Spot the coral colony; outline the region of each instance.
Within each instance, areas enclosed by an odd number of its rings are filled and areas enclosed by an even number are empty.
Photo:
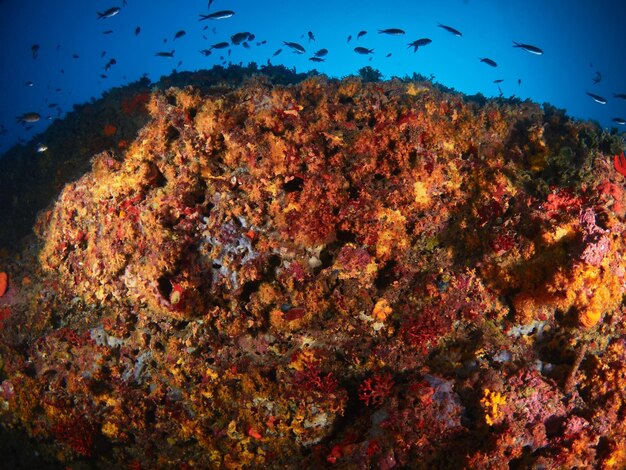
[[[69,468],[380,468],[625,468],[626,456],[625,213],[623,140],[588,123],[569,120],[560,110],[526,101],[486,100],[443,90],[424,80],[367,81],[364,76],[334,80],[315,75],[288,85],[288,70],[229,81],[227,71],[205,72],[201,79],[118,97],[118,111],[99,115],[97,102],[90,112],[102,120],[79,136],[56,136],[102,142],[87,171],[60,186],[34,224],[35,237],[24,237],[20,254],[5,246],[0,261],[0,415],[5,437],[19,436],[21,448]],[[54,140],[37,164],[52,165]],[[129,122],[140,122],[129,136]]]

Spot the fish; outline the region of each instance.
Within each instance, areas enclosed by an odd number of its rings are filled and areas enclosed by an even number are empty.
[[[433,41],[432,40],[428,38],[422,38],[408,44],[408,48],[414,47],[414,52],[416,52],[420,46],[424,46],[429,44]]]
[[[596,74],[592,80],[592,82],[595,86],[596,85],[602,81],[602,74],[598,71],[596,71]]]
[[[365,55],[369,54],[373,54],[374,50],[375,49],[369,49],[362,47],[355,47],[353,51],[359,54]]]
[[[600,104],[605,105],[607,102],[607,100],[601,96],[591,93],[587,91],[586,94],[590,97],[595,101]]]
[[[453,28],[449,26],[438,23],[438,25],[437,26],[449,32],[455,36],[460,37],[462,37],[462,33],[454,28]]]
[[[256,45],[258,46],[263,45],[267,43],[267,40],[262,40],[264,41],[257,42]]]
[[[199,14],[200,18],[199,22],[200,21],[207,20],[213,20],[226,19],[231,17],[235,15],[235,12],[231,10],[221,10],[223,11],[219,11],[206,15]]]
[[[178,39],[186,35],[186,32],[183,30],[181,30],[177,32],[174,37],[174,40]]]
[[[482,62],[492,67],[497,67],[497,63],[491,59],[487,58],[479,58],[480,62]]]
[[[615,94],[614,92],[613,96],[616,98],[626,100],[626,94]]]
[[[48,108],[54,108],[60,106],[56,103],[50,103],[49,105],[48,103]]]
[[[106,55],[106,51],[102,51],[100,55],[101,59],[102,58]]]
[[[543,50],[535,46],[527,44],[518,43],[514,41],[513,42],[514,46],[512,47],[519,48],[520,48],[530,53],[537,55],[541,55],[544,53]]]
[[[248,40],[252,40],[254,39],[254,35],[248,32],[241,32],[235,34],[231,36],[231,42],[235,45],[239,45],[244,41]]]
[[[291,42],[283,41],[283,44],[289,47],[297,53],[301,54],[305,53],[305,51],[304,47],[297,43],[293,42]]]
[[[279,48],[279,49],[276,50],[273,54],[273,56],[275,56],[279,55],[282,51],[283,50]]]
[[[36,146],[36,152],[41,153],[43,153],[47,151],[48,150],[48,146],[42,143],[38,143]]]
[[[98,17],[98,19],[103,19],[110,18],[117,15],[120,12],[121,8],[119,7],[111,7],[102,13],[98,12],[97,11]]]
[[[351,41],[352,37],[350,34],[347,38],[347,43],[349,43]]]
[[[223,49],[229,47],[230,44],[227,42],[221,42],[214,44],[209,48],[212,49]]]
[[[388,58],[392,56],[392,53],[389,53],[384,57]]]
[[[313,56],[315,57],[310,57],[309,60],[315,62],[323,62],[326,60],[324,59],[319,57]]]
[[[74,59],[78,59],[81,57],[77,54],[73,54],[72,57]]]
[[[104,68],[106,71],[110,70],[111,66],[116,64],[117,63],[115,59],[113,58],[108,61]]]
[[[323,48],[314,53],[314,56],[317,57],[324,57],[326,54],[327,56],[328,51],[327,49]]]
[[[36,112],[27,112],[22,115],[17,117],[17,122],[22,123],[34,123],[38,122],[41,118],[40,114]]]
[[[155,56],[162,57],[173,58],[174,56],[174,50],[173,50],[169,52],[159,52],[155,53]]]
[[[503,79],[497,79],[493,81],[494,84],[498,84],[503,82],[505,80]]]
[[[109,77],[105,74],[101,74],[100,77],[104,79],[108,78]]]
[[[614,122],[621,125],[625,125],[626,124],[626,120],[622,118],[617,117],[612,119],[612,122]]]
[[[135,36],[138,36],[140,34],[141,30],[140,26],[137,26],[135,29],[135,33],[134,31]]]
[[[380,34],[397,35],[404,35],[405,33],[405,31],[401,29],[393,28],[388,28],[390,29],[378,30],[379,35]]]
[[[315,38],[313,33],[311,32],[313,31],[308,31],[308,39],[310,43],[311,41],[315,42]]]
[[[25,81],[25,86],[29,87],[33,87],[34,86],[34,82],[32,81],[27,81],[26,83]]]
[[[367,31],[363,30],[361,31],[357,34],[357,40],[361,38],[363,36],[367,34]]]
[[[104,31],[101,33],[107,35],[113,33],[113,30],[105,30],[107,31]]]
[[[37,44],[35,44],[31,46],[31,50],[33,59],[36,59],[38,55],[38,50],[39,52],[40,46]]]
[[[205,49],[198,51],[205,56],[209,56],[211,54],[211,50],[209,49]]]

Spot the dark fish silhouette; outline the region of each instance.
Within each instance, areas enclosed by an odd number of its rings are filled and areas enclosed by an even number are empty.
[[[462,37],[462,33],[454,28],[453,28],[449,26],[445,25],[439,23],[437,26],[444,29],[445,30],[458,37]]]
[[[424,46],[429,44],[433,41],[432,40],[428,38],[422,38],[408,44],[408,48],[414,47],[414,52],[416,52],[420,46]]]
[[[497,79],[493,81],[493,83],[498,84],[503,82],[505,80],[501,79]]]
[[[595,86],[596,85],[602,81],[602,74],[598,71],[596,71],[596,74],[592,80],[592,82]]]
[[[230,44],[227,42],[221,42],[214,44],[209,48],[212,49],[223,49],[229,47]]]
[[[116,15],[121,11],[120,7],[111,7],[104,12],[102,13],[98,12],[98,19],[101,19],[110,18]]]
[[[283,50],[279,48],[279,49],[274,52],[273,55],[274,56],[275,56],[279,55],[282,51]]]
[[[480,62],[482,62],[492,67],[497,67],[497,63],[491,59],[487,58],[479,58]]]
[[[351,41],[352,37],[350,34],[347,38],[347,43],[349,43]]]
[[[319,57],[313,56],[315,57],[310,57],[309,60],[315,62],[323,62],[326,60],[324,59]]]
[[[380,34],[397,35],[404,35],[405,33],[405,31],[401,29],[393,28],[388,28],[390,29],[378,30],[379,35]]]
[[[289,47],[295,52],[301,54],[305,53],[305,51],[304,47],[297,43],[293,42],[291,42],[283,41],[283,44]]]
[[[314,53],[314,56],[319,57],[324,57],[328,52],[328,50],[326,49],[321,49]]]
[[[105,30],[107,31],[104,31],[101,33],[107,35],[113,33],[113,30]]]
[[[626,100],[626,94],[615,94],[614,92],[613,96],[616,98]]]
[[[308,39],[310,43],[312,41],[315,42],[315,38],[313,33],[312,31],[308,31]]]
[[[389,53],[384,57],[388,58],[392,56],[392,53]]]
[[[367,34],[367,31],[363,30],[361,31],[357,34],[357,40],[361,38],[363,36]]]
[[[375,49],[369,49],[362,47],[355,47],[353,51],[357,53],[363,55],[373,54],[374,50]]]
[[[235,15],[235,12],[230,10],[221,10],[223,11],[219,11],[206,15],[204,15],[200,14],[200,21],[207,20],[211,20],[226,19],[231,17]]]
[[[600,104],[601,104],[605,105],[607,102],[607,100],[601,96],[599,95],[588,92],[585,93],[592,98],[595,101]]]
[[[101,55],[99,56],[102,58],[106,55],[106,51],[102,51]]]
[[[178,39],[186,35],[186,32],[183,30],[181,30],[177,32],[174,37],[174,40]]]
[[[514,46],[512,47],[519,48],[520,48],[530,53],[537,55],[541,55],[543,54],[543,50],[535,46],[527,44],[523,44],[513,41]]]
[[[174,56],[174,50],[173,50],[169,52],[159,52],[155,53],[155,56],[162,57],[173,58]]]
[[[254,40],[255,36],[252,34],[248,32],[241,32],[235,34],[231,36],[231,42],[235,45],[240,45],[242,42]]]
[[[31,50],[33,59],[36,59],[38,55],[38,50],[39,52],[40,46],[37,44],[35,44],[31,46]]]
[[[104,67],[106,71],[110,70],[111,66],[116,64],[117,63],[115,59],[113,58],[108,61],[108,62]]]
[[[141,30],[141,29],[138,25],[135,30],[135,36],[137,36],[140,34]]]
[[[198,51],[205,56],[209,56],[211,54],[211,50],[209,49],[205,49]]]

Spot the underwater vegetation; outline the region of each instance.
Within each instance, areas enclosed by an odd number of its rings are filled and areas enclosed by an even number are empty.
[[[568,468],[578,467],[623,468],[626,464],[626,378],[624,177],[621,173],[624,142],[588,123],[571,120],[547,104],[466,97],[415,78],[381,81],[373,69],[342,80],[310,75],[288,84],[289,71],[277,69],[240,79],[241,68],[176,76],[149,93],[125,98],[119,109],[145,109],[145,123],[135,136],[124,135],[124,123],[103,115],[85,135],[62,138],[126,139],[125,146],[111,141],[91,156],[91,169],[66,184],[33,224],[36,237],[25,237],[20,252],[6,248],[0,255],[0,271],[7,273],[8,286],[0,301],[0,419],[4,433],[26,435],[43,460],[77,468]]]

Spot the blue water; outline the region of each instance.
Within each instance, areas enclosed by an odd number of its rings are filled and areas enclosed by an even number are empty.
[[[463,93],[526,98],[564,108],[571,117],[594,120],[604,127],[626,128],[611,121],[615,118],[626,118],[626,100],[615,98],[612,94],[626,94],[626,61],[623,49],[626,14],[626,1],[546,0],[352,1],[286,1],[214,0],[209,10],[207,0],[127,0],[125,7],[122,0],[0,0],[1,36],[0,81],[0,152],[19,142],[26,142],[75,105],[98,97],[107,89],[137,80],[145,73],[153,82],[175,70],[184,71],[231,63],[283,64],[300,72],[314,69],[337,78],[356,73],[367,64],[381,72],[384,78],[411,75],[416,72]],[[246,30],[256,35],[248,50],[241,45],[213,51],[207,58],[199,52]],[[229,9],[236,13],[229,19],[199,21],[199,15]],[[16,116],[29,112],[38,112],[43,118],[30,127],[16,121]],[[538,46],[545,54],[536,56],[513,46],[513,41]],[[99,20],[97,14],[115,6],[123,7],[117,16]],[[396,27],[407,31],[403,36],[378,35],[377,30]],[[325,47],[329,52],[322,64],[309,61],[314,52]],[[423,37],[433,41],[416,52],[406,44]],[[283,41],[297,42],[307,50],[305,54],[295,54]],[[459,38],[436,25],[441,22],[462,32]],[[360,55],[354,52],[356,45],[375,50],[372,55]],[[605,106],[594,101],[586,91],[607,98]],[[156,57],[155,52],[175,50],[173,58]],[[487,57],[499,64],[495,69],[478,60]],[[113,57],[117,63],[105,72],[104,67]],[[187,33],[174,41],[174,35],[182,29]],[[40,45],[36,59],[30,47]],[[357,33],[363,29],[368,33],[357,40]],[[315,42],[308,40],[309,30],[314,34]]]

